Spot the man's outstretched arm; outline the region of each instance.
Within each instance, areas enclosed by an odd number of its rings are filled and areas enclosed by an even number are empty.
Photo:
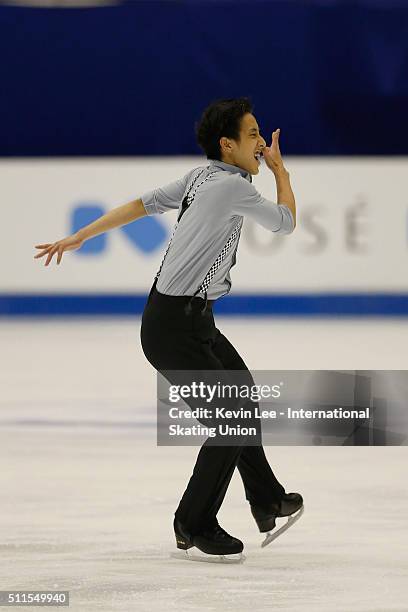
[[[110,230],[125,225],[142,217],[147,214],[141,199],[138,199],[112,209],[95,221],[81,229],[77,233],[80,238],[84,241],[88,239]]]
[[[39,244],[34,247],[42,250],[33,258],[40,258],[47,255],[45,266],[49,265],[54,255],[57,254],[57,265],[61,262],[64,251],[75,250],[79,249],[86,240],[112,229],[125,225],[146,215],[158,214],[178,208],[181,202],[190,172],[182,178],[143,194],[141,198],[137,199],[113,209],[90,224],[82,228],[74,234],[62,240],[53,243]]]
[[[97,220],[82,228],[74,234],[56,242],[36,245],[35,247],[41,251],[33,258],[40,258],[48,255],[44,266],[48,266],[55,254],[57,254],[57,264],[60,264],[64,251],[70,251],[79,249],[86,240],[115,228],[125,225],[142,217],[147,214],[141,199],[137,199],[115,208],[103,215]]]

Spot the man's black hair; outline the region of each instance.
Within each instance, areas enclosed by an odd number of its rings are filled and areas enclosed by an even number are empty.
[[[227,137],[239,141],[241,120],[244,115],[253,111],[252,103],[249,98],[243,97],[242,98],[226,99],[220,99],[210,104],[204,111],[200,120],[196,125],[196,135],[198,143],[205,153],[208,159],[221,160],[220,137]]]

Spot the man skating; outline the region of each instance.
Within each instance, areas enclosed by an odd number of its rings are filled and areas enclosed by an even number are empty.
[[[249,370],[237,351],[215,325],[212,309],[213,302],[231,290],[230,268],[234,265],[243,219],[247,216],[271,232],[289,234],[294,230],[296,222],[296,207],[288,173],[284,166],[279,147],[279,129],[272,134],[272,142],[269,148],[261,135],[249,101],[245,98],[216,101],[205,110],[197,127],[197,140],[210,162],[207,166],[194,168],[179,180],[146,193],[141,198],[114,209],[74,235],[52,244],[36,245],[41,250],[36,257],[47,256],[45,265],[49,265],[55,254],[59,265],[64,251],[78,249],[85,240],[146,215],[178,210],[177,224],[152,288],[142,317],[141,336],[143,350],[150,363],[159,371],[240,371],[250,379]],[[240,472],[252,513],[261,533],[274,529],[276,517],[292,515],[302,507],[303,499],[298,493],[287,494],[271,470],[261,444],[248,446],[242,445],[214,446],[206,443],[201,447],[192,475],[175,514],[174,526],[177,547],[186,550],[194,546],[211,555],[226,555],[242,552],[243,544],[220,527],[216,517],[235,468]],[[262,156],[275,178],[278,204],[263,198],[252,185],[252,175],[258,174]]]

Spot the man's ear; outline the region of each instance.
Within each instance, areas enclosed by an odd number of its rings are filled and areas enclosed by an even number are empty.
[[[220,142],[220,147],[222,152],[226,153],[230,153],[232,150],[232,143],[230,139],[226,137],[222,137],[219,142]]]

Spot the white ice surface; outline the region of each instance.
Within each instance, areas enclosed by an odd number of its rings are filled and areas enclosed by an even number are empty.
[[[408,454],[406,447],[267,447],[266,452],[275,471],[288,490],[301,490],[305,498],[306,513],[294,527],[266,549],[260,549],[261,538],[252,519],[238,474],[234,477],[219,516],[221,525],[244,541],[247,560],[242,566],[227,566],[170,560],[169,551],[173,549],[172,515],[189,476],[198,448],[158,448],[155,443],[155,374],[143,356],[139,340],[139,321],[81,320],[0,322],[0,458],[1,462],[0,589],[69,589],[73,611],[114,610],[151,612],[230,611],[244,612],[270,610],[325,612],[406,612],[408,608],[408,489],[406,473]],[[258,321],[218,319],[218,324],[253,369],[405,369],[407,365],[408,325],[396,322],[319,322],[263,319]]]

